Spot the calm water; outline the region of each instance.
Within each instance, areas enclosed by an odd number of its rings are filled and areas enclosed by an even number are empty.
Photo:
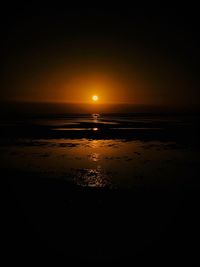
[[[12,170],[16,172],[30,172],[42,177],[49,177],[65,179],[80,186],[87,187],[109,187],[113,188],[122,187],[130,187],[143,185],[173,182],[181,183],[189,178],[191,171],[198,174],[200,164],[199,149],[196,139],[191,136],[196,136],[194,118],[179,116],[164,116],[128,115],[105,115],[97,116],[87,115],[77,116],[73,115],[64,117],[50,118],[52,117],[27,120],[18,120],[1,123],[1,132],[2,128],[6,132],[1,138],[1,150],[0,154],[1,166],[4,170]]]

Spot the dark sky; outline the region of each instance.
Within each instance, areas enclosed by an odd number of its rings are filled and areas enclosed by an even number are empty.
[[[146,6],[142,8],[131,6],[121,6],[92,8],[80,7],[72,8],[62,5],[37,5],[31,1],[24,5],[8,5],[1,8],[1,80],[0,84],[1,88],[0,94],[1,100],[76,102],[87,102],[91,94],[98,94],[102,103],[129,103],[174,106],[198,106],[200,97],[199,65],[200,56],[198,35],[199,31],[197,6]]]

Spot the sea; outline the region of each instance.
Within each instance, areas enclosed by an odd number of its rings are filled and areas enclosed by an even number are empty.
[[[193,181],[198,179],[200,162],[199,137],[199,114],[152,113],[137,112],[133,113],[94,113],[90,114],[70,113],[53,113],[52,108],[50,113],[28,113],[13,114],[1,119],[0,128],[0,165],[3,172],[24,173],[30,173],[42,178],[64,179],[81,187],[90,187],[129,188],[154,184],[178,183],[183,184],[191,183],[191,172]]]
[[[58,109],[51,105],[47,107],[31,105],[25,109],[2,109],[0,113],[0,168],[3,203],[3,212],[2,221],[6,223],[2,228],[5,235],[3,242],[8,251],[7,258],[11,256],[16,259],[31,261],[35,259],[54,259],[57,263],[61,258],[64,262],[99,263],[121,262],[123,267],[126,262],[139,263],[146,266],[149,262],[166,263],[188,261],[188,265],[199,260],[198,254],[199,215],[198,217],[199,200],[200,155],[199,130],[199,115],[195,113],[172,113],[152,112],[114,110],[110,112],[99,112],[81,113],[78,107],[73,111]]]

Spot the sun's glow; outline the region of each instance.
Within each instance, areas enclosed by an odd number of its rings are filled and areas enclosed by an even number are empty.
[[[92,100],[96,102],[97,100],[98,102],[98,96],[97,95],[93,95],[92,98]]]

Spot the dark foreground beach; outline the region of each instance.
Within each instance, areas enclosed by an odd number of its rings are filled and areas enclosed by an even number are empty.
[[[200,170],[199,153],[199,116],[153,116],[141,115],[123,116],[118,114],[114,116],[102,116],[97,122],[89,116],[53,118],[25,119],[16,120],[10,119],[2,120],[0,128],[1,164],[1,177],[3,201],[3,232],[4,256],[8,262],[14,259],[29,263],[42,259],[46,261],[63,260],[67,263],[79,263],[90,262],[94,263],[117,262],[124,264],[130,262],[136,266],[144,264],[171,265],[179,266],[186,262],[190,266],[199,266],[199,200],[200,196],[199,177]]]

